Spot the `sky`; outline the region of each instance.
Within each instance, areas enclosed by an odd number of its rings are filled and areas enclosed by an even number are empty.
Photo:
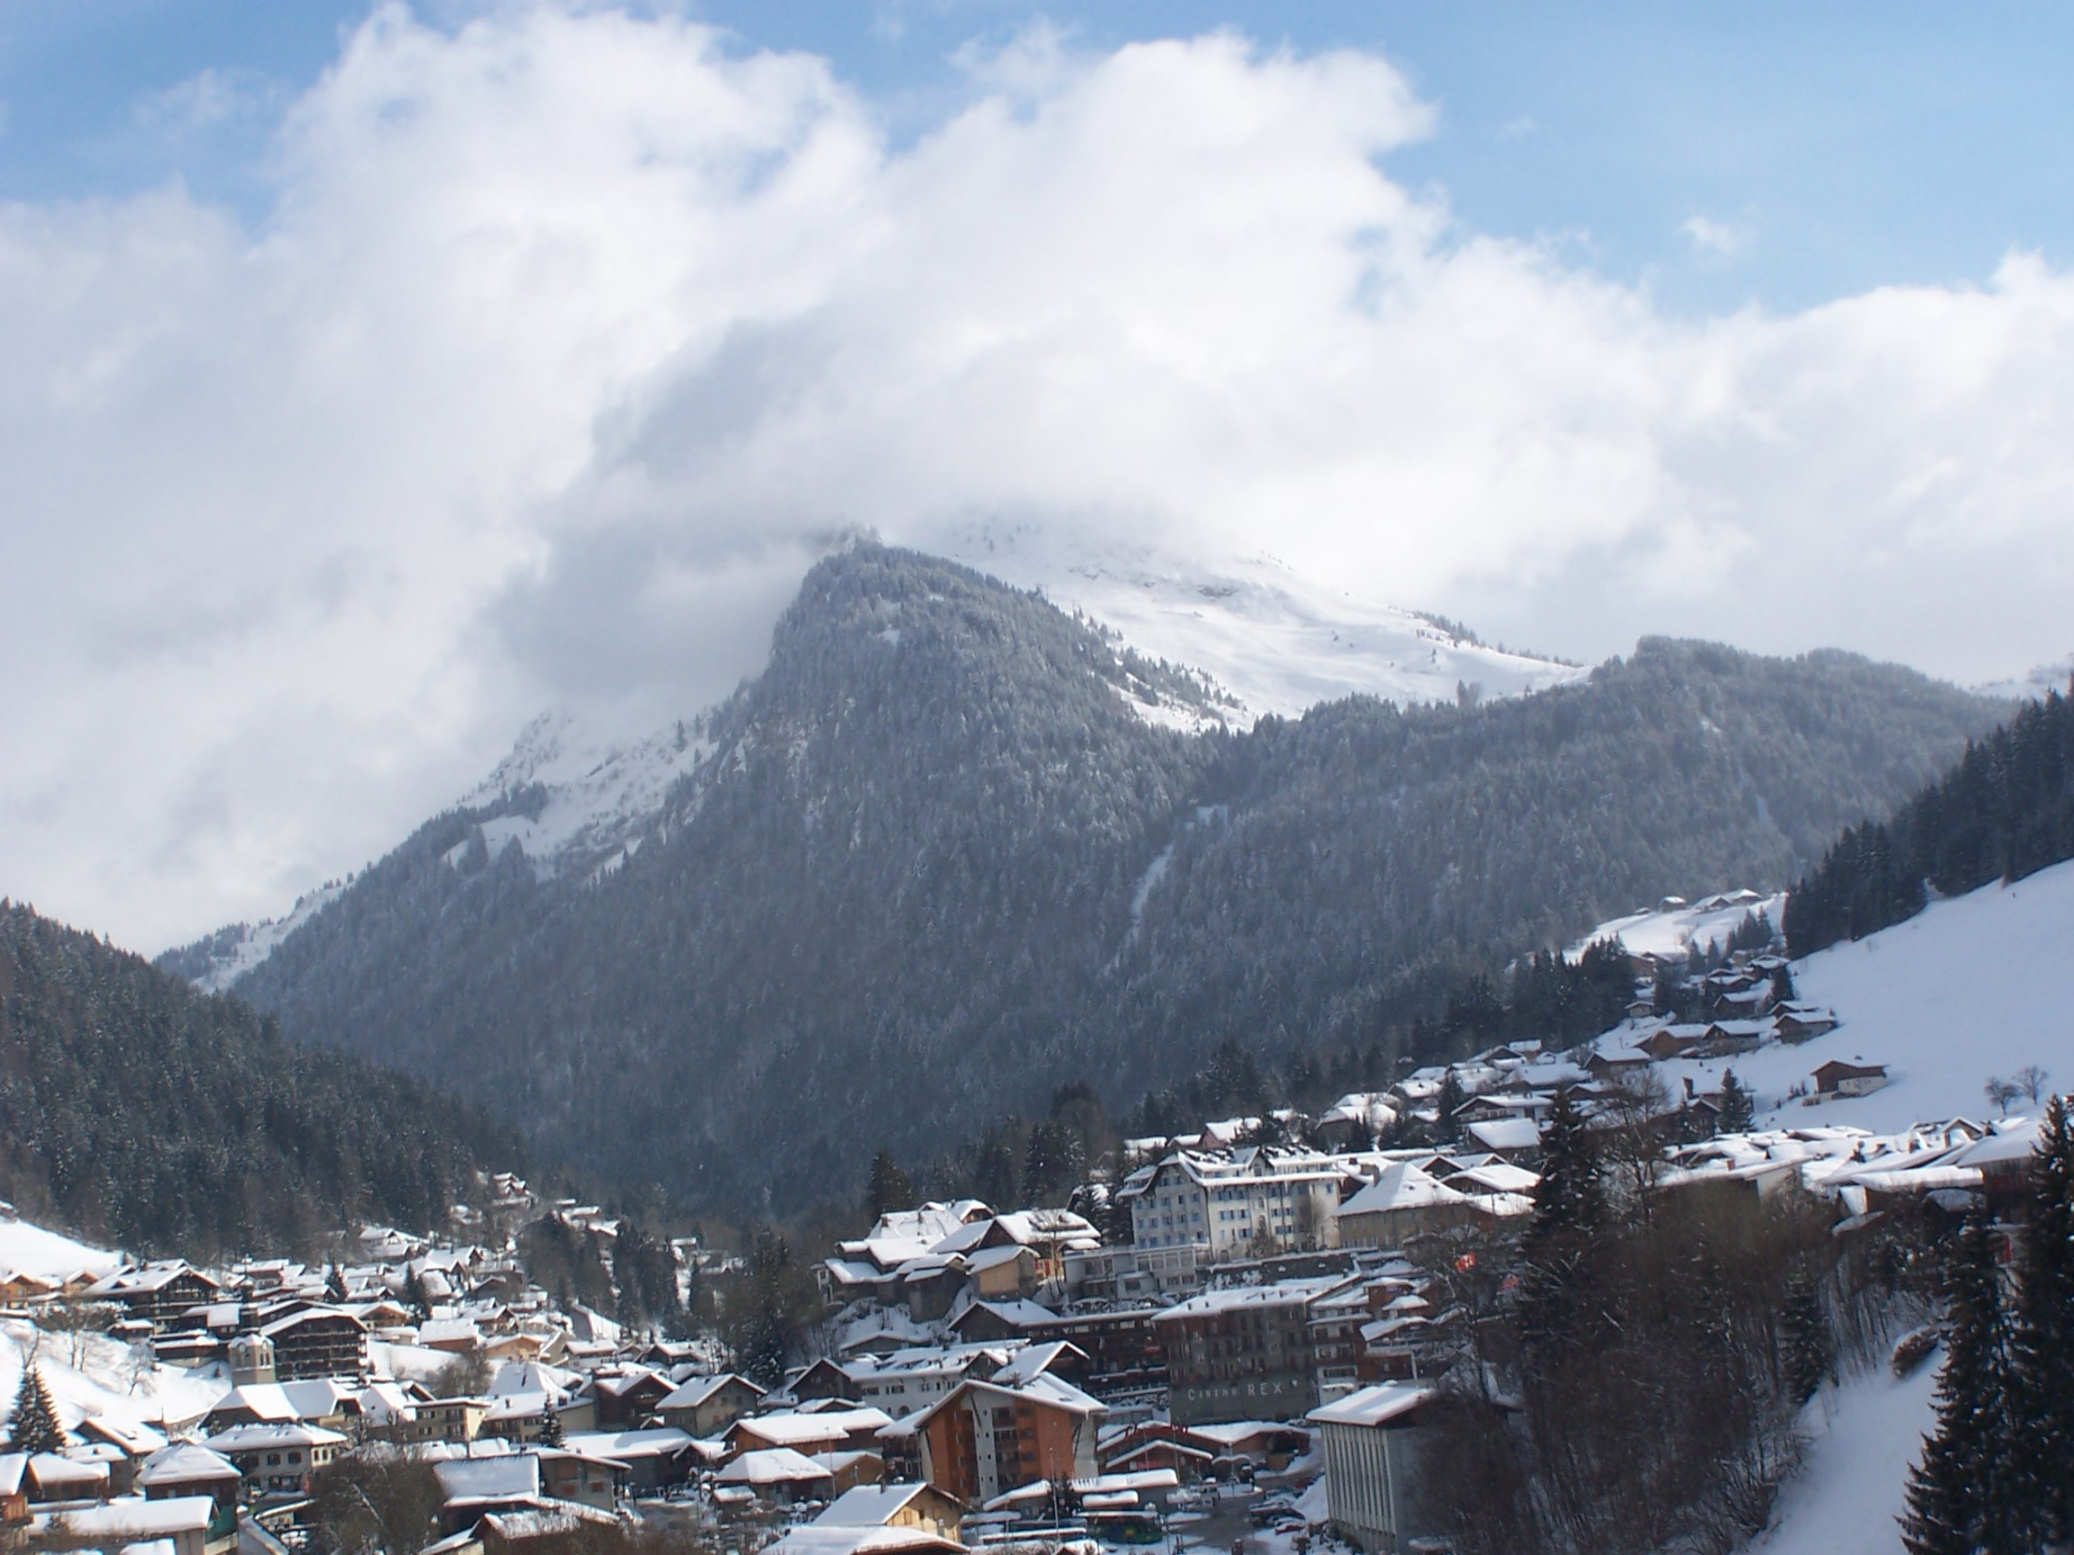
[[[0,646],[12,671],[0,761],[0,892],[148,951],[288,906],[302,890],[364,864],[476,783],[536,711],[568,704],[635,721],[703,707],[759,667],[772,621],[820,546],[859,527],[914,545],[994,514],[1207,558],[1258,554],[1555,654],[1594,661],[1666,630],[1782,653],[1833,643],[1971,684],[2074,650],[2073,96],[2059,82],[2074,15],[2050,7],[1678,7],[1031,5],[985,0],[669,5],[12,0],[0,8]]]

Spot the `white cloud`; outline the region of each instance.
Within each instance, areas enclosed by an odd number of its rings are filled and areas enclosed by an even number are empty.
[[[822,534],[859,522],[922,545],[974,513],[1004,512],[1205,547],[1270,547],[1298,565],[1552,649],[1599,656],[1650,630],[1688,630],[1779,650],[1832,641],[1974,677],[2061,653],[2074,545],[2062,498],[2074,473],[2074,279],[2019,254],[1979,288],[1884,289],[1802,314],[1679,321],[1547,248],[1481,237],[1388,177],[1390,151],[1429,132],[1434,115],[1379,58],[1263,52],[1230,35],[1090,54],[1041,33],[969,61],[971,101],[915,144],[892,147],[872,108],[815,59],[748,52],[682,19],[511,7],[447,32],[384,9],[282,120],[271,217],[257,233],[173,189],[122,203],[0,207],[0,446],[12,497],[0,536],[0,647],[15,670],[0,761],[0,889],[148,946],[258,911],[376,853],[482,774],[526,714],[557,697],[692,707],[755,667],[771,621]]]
[[[1697,255],[1716,262],[1731,263],[1747,254],[1752,238],[1746,226],[1694,214],[1681,224],[1679,231]]]

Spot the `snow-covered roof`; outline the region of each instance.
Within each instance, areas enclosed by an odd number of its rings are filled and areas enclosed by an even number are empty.
[[[843,1493],[814,1520],[818,1526],[884,1526],[929,1486],[919,1483],[884,1483],[858,1485]]]
[[[736,1429],[753,1433],[761,1439],[777,1445],[793,1445],[825,1441],[873,1431],[889,1423],[891,1416],[876,1407],[849,1407],[813,1413],[798,1411],[780,1414],[746,1417],[736,1422]]]
[[[1539,1144],[1540,1130],[1531,1118],[1508,1117],[1467,1124],[1465,1129],[1477,1142],[1495,1151],[1532,1149]]]
[[[220,1453],[195,1443],[178,1443],[166,1447],[153,1454],[140,1465],[134,1483],[140,1487],[208,1480],[227,1480],[241,1478],[240,1470]]]
[[[532,1453],[515,1453],[498,1457],[455,1459],[436,1462],[433,1466],[443,1497],[449,1504],[536,1499],[540,1494],[539,1458]]]
[[[159,1539],[178,1534],[203,1534],[215,1512],[214,1499],[207,1495],[150,1500],[131,1496],[100,1505],[42,1514],[31,1520],[32,1537],[47,1531],[52,1523],[61,1520],[70,1536],[111,1543]]]
[[[831,1480],[833,1476],[830,1470],[790,1447],[781,1446],[742,1453],[722,1469],[716,1477],[722,1483],[756,1485],[809,1480]]]
[[[1337,1214],[1343,1217],[1463,1204],[1467,1202],[1466,1197],[1407,1161],[1387,1166],[1377,1179],[1338,1207]]]
[[[1413,1383],[1393,1381],[1366,1387],[1312,1411],[1305,1417],[1313,1423],[1376,1427],[1403,1416],[1437,1395],[1434,1388]]]
[[[765,1555],[903,1555],[908,1552],[960,1551],[964,1546],[921,1528],[890,1526],[872,1527],[853,1524],[829,1524],[818,1522],[792,1527],[779,1540],[765,1547]]]
[[[1157,1314],[1155,1322],[1198,1317],[1249,1308],[1270,1308],[1306,1304],[1346,1283],[1346,1276],[1333,1275],[1305,1279],[1287,1280],[1265,1285],[1221,1288],[1204,1292]]]
[[[568,1433],[563,1444],[572,1450],[624,1460],[665,1455],[693,1447],[693,1439],[688,1433],[676,1428],[656,1428],[627,1432],[596,1432]]]
[[[349,1439],[340,1432],[320,1427],[298,1424],[254,1424],[238,1426],[203,1437],[204,1444],[222,1453],[231,1453],[282,1448],[303,1448],[346,1445]]]
[[[749,1389],[760,1398],[766,1391],[750,1380],[733,1373],[689,1378],[655,1406],[658,1412],[668,1410],[696,1409],[732,1383]]]

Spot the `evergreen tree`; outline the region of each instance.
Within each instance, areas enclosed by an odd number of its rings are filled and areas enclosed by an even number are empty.
[[[866,1196],[866,1211],[874,1223],[891,1211],[911,1209],[914,1205],[914,1192],[910,1179],[884,1148],[874,1154],[870,1167]]]
[[[799,1342],[801,1296],[789,1246],[783,1237],[767,1229],[757,1232],[749,1252],[745,1276],[730,1296],[727,1335],[741,1373],[765,1388],[777,1387],[783,1380],[787,1364]]]
[[[1538,1248],[1560,1242],[1587,1240],[1603,1231],[1609,1219],[1603,1184],[1603,1162],[1594,1139],[1568,1088],[1558,1092],[1542,1136],[1542,1174],[1533,1191],[1534,1211],[1522,1245],[1530,1258]]]
[[[1789,966],[1781,965],[1773,971],[1771,978],[1771,991],[1774,1001],[1778,1003],[1797,1002],[1798,995]]]
[[[562,1448],[565,1443],[565,1432],[558,1410],[551,1399],[546,1408],[541,1428],[537,1439],[540,1446],[550,1448]]]
[[[1790,1393],[1795,1403],[1803,1403],[1835,1376],[1835,1349],[1831,1327],[1814,1280],[1801,1270],[1790,1281],[1781,1317],[1782,1336],[1784,1343],[1783,1368]]]
[[[1754,1101],[1749,1090],[1739,1082],[1732,1069],[1724,1071],[1721,1094],[1720,1131],[1724,1133],[1744,1133],[1749,1131],[1754,1121]]]
[[[24,1369],[9,1422],[9,1442],[13,1450],[30,1454],[59,1451],[67,1444],[67,1437],[39,1367],[33,1361]]]
[[[1589,1281],[1589,1254],[1610,1221],[1603,1182],[1604,1162],[1584,1120],[1566,1091],[1559,1091],[1543,1135],[1541,1177],[1533,1192],[1534,1210],[1521,1244],[1520,1328],[1530,1362],[1577,1338],[1578,1319]]]
[[[1971,1555],[1983,1549],[1994,1555],[2015,1551],[2009,1493],[2008,1330],[1989,1224],[1984,1215],[1976,1212],[1962,1226],[1946,1272],[1945,1360],[1937,1382],[1937,1424],[1908,1480],[1901,1537],[1910,1555]]]
[[[1445,1074],[1435,1099],[1436,1118],[1434,1137],[1436,1144],[1449,1145],[1456,1143],[1461,1138],[1462,1124],[1455,1114],[1467,1099],[1451,1066]]]
[[[2064,1097],[2049,1101],[2029,1170],[2029,1198],[2018,1266],[2018,1283],[2011,1339],[2013,1464],[2011,1489],[2018,1521],[2038,1544],[2064,1545],[2074,1538],[2074,1124]]]

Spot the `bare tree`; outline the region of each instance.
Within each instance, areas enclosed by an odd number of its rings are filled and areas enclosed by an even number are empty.
[[[2016,1100],[2022,1093],[2022,1087],[2018,1082],[1991,1075],[1982,1089],[1992,1111],[1999,1115],[2006,1114],[2013,1106]]]
[[[2012,1078],[2015,1085],[2033,1106],[2039,1105],[2045,1097],[2049,1073],[2035,1062],[2019,1070]]]

